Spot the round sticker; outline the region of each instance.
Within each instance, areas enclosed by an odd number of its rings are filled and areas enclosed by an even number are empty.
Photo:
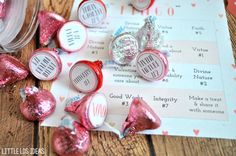
[[[81,23],[82,23],[86,26],[91,27],[95,27],[99,25],[106,17],[106,10],[105,5],[102,1],[96,0],[92,0],[94,1],[87,0],[89,1],[83,1],[79,6],[77,13],[77,15]]]
[[[137,56],[137,63],[136,61],[137,69],[138,73],[145,79],[150,81],[154,81],[161,80],[167,74],[168,70],[168,61],[164,54],[156,50],[151,50],[148,49],[141,53]]]
[[[152,3],[153,5],[154,0],[132,0],[131,3],[134,8],[140,11],[142,11],[148,9],[150,6],[151,8]]]
[[[85,44],[87,41],[87,33],[86,29],[80,22],[76,21],[70,21],[68,22],[67,22],[62,26],[58,32],[58,37],[57,35],[60,45],[60,47],[66,51],[71,52],[79,51]]]
[[[29,65],[30,70],[33,75],[40,80],[52,80],[57,78],[61,71],[62,66],[61,61],[59,56],[57,56],[56,52],[52,51],[40,51],[42,50],[35,52],[33,56],[30,58]]]
[[[107,115],[107,101],[105,95],[100,93],[96,93],[98,94],[95,94],[91,100],[88,111],[88,115],[91,123],[94,128],[98,128],[98,127],[102,126]]]
[[[110,48],[112,55],[113,60],[118,64],[119,64],[123,65],[128,64],[134,59],[136,55],[139,51],[138,42],[136,38],[131,34],[127,33],[123,33],[115,38],[111,43]]]
[[[99,89],[101,86],[102,82],[102,73],[100,67],[96,66],[97,65],[92,62],[86,61],[85,62],[81,61],[72,66],[72,67],[70,71],[70,78],[72,83],[75,88],[81,92],[86,93],[92,92]]]

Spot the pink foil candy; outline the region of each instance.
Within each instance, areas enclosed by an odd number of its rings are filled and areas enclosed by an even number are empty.
[[[6,15],[6,7],[7,9],[6,4],[6,0],[0,0],[0,19],[3,19]]]
[[[81,156],[88,151],[90,143],[90,137],[89,133],[83,126],[76,122],[73,123],[74,127],[74,131],[68,128],[62,127],[57,128],[54,132],[52,138],[52,143],[53,151],[60,156]]]
[[[43,121],[43,120],[54,112],[56,105],[56,101],[54,97],[50,91],[44,89],[40,90],[38,88],[34,87],[26,87],[26,88],[21,90],[21,95],[24,101],[20,104],[20,108],[21,112],[26,119],[30,121]]]
[[[0,88],[13,83],[17,81],[22,80],[26,78],[28,74],[28,71],[24,64],[23,64],[18,60],[10,55],[5,54],[1,54],[3,55],[0,55]]]
[[[48,45],[51,39],[53,38],[57,31],[66,21],[64,18],[59,15],[58,14],[46,11],[40,11],[38,15],[38,19],[40,24],[40,44],[44,46]]]
[[[124,123],[123,122],[122,131],[123,135],[125,136],[129,134],[134,134],[137,132],[144,131],[142,130],[156,129],[161,126],[161,121],[154,111],[151,108],[145,101],[139,98],[134,98],[131,104],[130,108],[129,113]]]
[[[65,108],[65,111],[70,112],[76,114],[79,119],[81,124],[87,129],[89,130],[97,128],[103,125],[104,122],[107,115],[107,101],[105,95],[100,93],[92,93],[83,97],[81,100],[73,102],[73,103]]]

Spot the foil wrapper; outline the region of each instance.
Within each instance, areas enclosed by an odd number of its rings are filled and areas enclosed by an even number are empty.
[[[129,134],[134,134],[137,132],[139,132],[145,130],[156,129],[161,126],[161,121],[159,117],[157,115],[145,101],[139,98],[134,98],[131,104],[130,108],[129,113],[125,121],[122,126],[122,132],[123,136],[125,136]]]
[[[4,18],[6,16],[7,2],[6,0],[0,0],[0,20]]]
[[[160,32],[157,29],[155,23],[155,18],[154,16],[150,16],[145,19],[145,23],[142,27],[137,33],[137,37],[139,46],[139,50],[142,51],[146,49],[159,49],[161,46],[163,42],[163,37],[162,37]]]
[[[23,80],[24,79],[28,76],[28,71],[24,64],[23,64],[18,60],[10,55],[5,54],[1,54],[0,57],[0,88],[13,83],[17,81]]]
[[[89,130],[94,129],[100,127],[104,124],[105,119],[107,115],[107,108],[108,110],[107,101],[105,95],[100,93],[90,93],[82,98],[81,100],[75,101],[65,108],[65,111],[70,112],[76,114],[81,123],[85,128]]]
[[[156,0],[131,0],[130,4],[137,10],[139,11],[143,11],[148,9],[152,6],[155,1]]]
[[[126,65],[132,62],[132,60],[134,60],[139,51],[139,48],[138,41],[134,35],[130,33],[125,32],[117,36],[111,41],[110,46],[109,48],[112,56],[113,61],[118,64],[121,65]]]
[[[68,128],[62,127],[57,128],[54,132],[52,138],[52,143],[53,151],[60,156],[81,156],[88,151],[90,143],[90,137],[89,133],[83,126],[76,122],[73,123],[74,129],[74,131]]]
[[[20,92],[22,99],[23,97],[23,101],[20,105],[20,110],[23,115],[27,120],[32,121],[43,121],[43,120],[54,112],[56,105],[56,100],[50,91],[44,89],[40,90],[38,88],[34,87],[27,87],[23,89],[22,88]]]
[[[57,49],[41,48],[36,50],[35,50],[29,61],[29,68],[31,72],[37,79],[42,80],[48,81],[57,79],[61,72],[62,68],[62,62],[59,55],[58,56],[58,51]]]
[[[73,86],[80,92],[85,93],[89,93],[94,92],[98,90],[102,87],[103,81],[103,77],[102,68],[103,64],[100,60],[93,62],[85,60],[82,60],[77,62],[71,67],[69,74],[70,80]]]
[[[52,12],[50,12],[43,10],[38,13],[38,17],[40,30],[40,44],[43,46],[45,46],[49,44],[52,38],[53,38],[57,31],[66,21],[64,18],[57,14]]]

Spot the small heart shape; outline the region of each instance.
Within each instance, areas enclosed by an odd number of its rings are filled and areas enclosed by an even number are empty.
[[[198,137],[200,130],[199,129],[194,129],[193,131],[196,137],[197,135]]]
[[[234,111],[235,115],[236,113],[236,108]]]
[[[236,77],[232,79],[234,80],[235,81],[236,81]]]
[[[113,127],[115,127],[116,123],[112,122],[109,122],[109,125]]]
[[[65,99],[66,98],[62,96],[59,98],[62,103]]]
[[[234,64],[232,64],[233,69],[235,69],[236,71],[236,65]]]
[[[168,136],[168,131],[162,131],[162,133],[164,136]]]
[[[191,3],[192,8],[193,7],[196,7],[196,3]]]
[[[69,62],[67,63],[68,67],[69,67],[74,63]]]
[[[217,15],[221,18],[223,17],[223,14],[221,14]]]

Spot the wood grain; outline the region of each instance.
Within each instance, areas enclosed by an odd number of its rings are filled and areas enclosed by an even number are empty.
[[[0,89],[0,145],[0,153],[3,147],[4,148],[33,148],[35,144],[35,135],[34,131],[35,127],[35,123],[33,122],[29,122],[24,119],[20,112],[19,105],[22,101],[22,100],[19,93],[20,89],[25,87],[27,85],[35,85],[35,79],[30,75],[24,80],[11,85]],[[12,54],[16,57],[23,63],[27,66],[28,62],[29,59],[32,52],[35,48],[35,39],[33,38],[28,45],[19,52],[14,54]],[[31,13],[27,13],[25,19],[25,26],[26,24],[27,26],[30,21],[32,17],[31,18]],[[22,32],[25,32],[27,28],[26,26],[22,27]],[[33,3],[29,2],[29,7],[33,9]]]
[[[35,123],[26,121],[21,114],[19,109],[19,105],[22,101],[21,96],[20,98],[19,90],[27,85],[35,85],[35,81],[33,77],[29,76],[28,78],[22,81],[18,82],[14,84],[1,89],[0,90],[0,126],[1,124],[0,133],[0,148],[33,148],[34,146],[34,124]],[[31,53],[35,48],[35,42],[33,39],[22,51],[14,55],[26,65],[31,54]]]

